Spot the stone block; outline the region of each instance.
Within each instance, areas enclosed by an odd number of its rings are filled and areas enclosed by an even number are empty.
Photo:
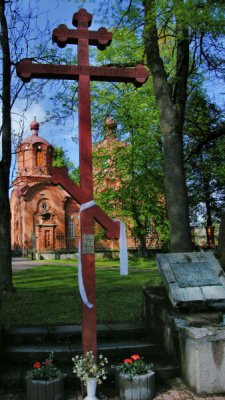
[[[225,343],[225,327],[215,327],[209,326],[204,328],[196,327],[197,328],[190,327],[186,327],[180,331],[181,363],[182,376],[190,387],[194,389],[198,393],[220,393],[225,392]]]
[[[185,313],[171,308],[171,304],[166,301],[166,294],[162,289],[150,287],[144,289],[145,316],[148,328],[150,333],[161,339],[165,355],[171,360],[176,360],[180,367],[182,377],[189,387],[199,394],[225,393],[225,318],[221,311],[209,311],[194,313]]]

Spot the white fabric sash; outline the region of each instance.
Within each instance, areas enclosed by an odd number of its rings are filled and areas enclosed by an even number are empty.
[[[93,304],[89,302],[88,298],[87,297],[86,292],[83,281],[82,267],[81,254],[81,244],[79,241],[78,254],[78,283],[80,295],[83,302],[88,308],[93,308]],[[84,203],[80,205],[80,213],[85,210],[89,208],[94,206],[96,204],[92,199],[91,201]]]
[[[119,221],[120,223],[120,237],[119,241],[120,245],[120,275],[128,275],[128,254],[127,247],[126,228],[125,223],[121,221]]]
[[[96,205],[96,204],[94,200],[91,200],[91,201],[84,203],[80,205],[80,212],[81,212],[87,209]]]
[[[121,221],[117,220],[120,224],[120,237],[119,241],[120,247],[120,275],[128,275],[128,256],[127,245],[126,230],[125,223]],[[82,267],[81,254],[81,244],[79,241],[78,254],[78,283],[80,295],[83,302],[88,308],[93,308],[93,304],[89,302],[88,298],[87,297],[86,292],[83,281]],[[80,205],[80,213],[85,210],[96,205],[95,201],[91,199],[91,201],[84,203]]]
[[[80,295],[83,302],[88,308],[93,308],[93,304],[88,301],[90,300],[88,300],[84,286],[83,279],[82,270],[81,253],[81,244],[79,241],[78,254],[78,283]]]

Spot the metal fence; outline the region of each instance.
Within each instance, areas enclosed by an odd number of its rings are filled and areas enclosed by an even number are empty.
[[[71,250],[76,249],[78,248],[79,238],[80,237],[70,237],[66,235],[59,233],[56,234],[55,243],[55,249],[60,250]]]

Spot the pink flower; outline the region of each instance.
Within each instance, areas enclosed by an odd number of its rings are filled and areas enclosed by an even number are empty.
[[[45,366],[48,366],[53,364],[51,360],[46,360],[45,362]]]
[[[41,368],[41,363],[40,362],[36,362],[33,364],[33,368],[37,369]]]
[[[134,363],[133,362],[132,358],[128,358],[126,359],[125,360],[124,358],[123,363],[128,364]]]
[[[135,354],[131,356],[131,359],[135,361],[138,360],[140,360],[140,356],[137,354]]]

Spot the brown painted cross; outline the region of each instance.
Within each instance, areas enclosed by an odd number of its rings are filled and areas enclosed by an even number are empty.
[[[25,82],[29,82],[31,78],[78,80],[78,109],[79,131],[80,187],[69,179],[66,168],[52,168],[52,183],[61,185],[79,204],[83,204],[93,200],[92,152],[91,121],[90,98],[90,80],[117,82],[133,82],[135,86],[140,86],[148,80],[149,73],[142,64],[132,68],[102,67],[89,66],[89,45],[97,46],[100,51],[104,49],[112,42],[112,33],[108,32],[105,28],[101,28],[97,31],[89,31],[88,28],[91,24],[92,20],[92,15],[82,8],[78,12],[73,15],[73,24],[78,29],[68,29],[66,25],[61,25],[53,31],[53,40],[57,43],[59,47],[64,47],[68,44],[78,44],[78,65],[57,65],[35,64],[29,59],[24,59],[16,65],[17,75]],[[118,239],[120,234],[120,225],[109,218],[97,205],[94,205],[81,212],[80,220],[81,230],[81,258],[83,269],[83,277],[84,285],[89,301],[93,304],[93,308],[89,308],[83,303],[82,316],[82,344],[84,353],[91,350],[96,354],[97,341],[96,336],[96,297],[95,274],[94,243],[94,221],[97,221],[106,231],[107,237]]]

